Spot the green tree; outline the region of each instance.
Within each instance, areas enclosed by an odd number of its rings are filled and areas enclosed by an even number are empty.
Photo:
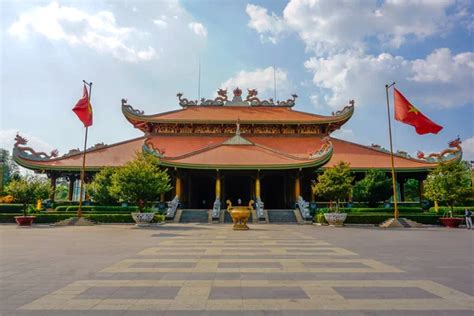
[[[146,205],[147,207],[149,202],[157,200],[161,194],[171,190],[170,179],[166,171],[162,170],[158,167],[158,159],[150,154],[137,153],[136,158],[126,164],[122,167],[118,168],[112,176],[112,185],[110,191],[113,196],[120,200],[137,203],[140,213]]]
[[[452,216],[455,204],[462,203],[471,193],[471,180],[469,168],[462,161],[457,163],[442,163],[430,172],[425,183],[424,193],[425,197],[433,201],[443,202],[451,209],[450,216]]]
[[[11,180],[20,178],[19,168],[17,164],[13,160],[8,151],[0,148],[0,195],[3,195],[4,188]]]
[[[34,204],[38,199],[45,199],[49,197],[52,191],[50,185],[47,180],[37,177],[24,177],[26,178],[12,180],[6,187],[5,191],[14,197],[14,201],[23,204],[23,210],[24,216],[27,216],[27,210],[29,206]]]
[[[363,179],[357,182],[354,186],[353,193],[353,197],[355,201],[368,202],[370,207],[375,207],[378,202],[386,200],[391,197],[392,193],[392,183],[391,179],[387,177],[385,172],[378,170],[369,170]]]
[[[87,187],[88,194],[91,196],[94,201],[101,205],[111,205],[117,203],[117,198],[112,194],[110,189],[112,185],[112,177],[115,173],[115,169],[107,167],[103,169],[95,175],[94,179]]]
[[[348,199],[351,193],[352,185],[353,178],[350,171],[349,164],[342,161],[335,166],[326,169],[322,174],[318,176],[318,183],[316,184],[316,188],[317,194],[326,199],[336,201],[336,212],[339,212],[339,207],[340,201]]]
[[[415,179],[408,179],[405,184],[404,186],[405,190],[405,199],[408,201],[419,201],[419,181]]]
[[[66,200],[68,197],[68,193],[69,189],[68,184],[65,180],[61,179],[59,179],[57,180],[55,196],[55,200]]]

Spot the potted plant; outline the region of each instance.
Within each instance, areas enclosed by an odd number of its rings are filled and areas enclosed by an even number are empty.
[[[347,217],[347,213],[340,213],[340,200],[347,200],[350,196],[353,178],[348,164],[342,161],[333,167],[325,169],[323,173],[318,176],[318,182],[315,187],[318,195],[329,200],[335,201],[335,208],[330,208],[331,212],[323,214],[330,226],[342,226]]]
[[[135,203],[138,207],[138,212],[130,213],[137,225],[148,225],[154,219],[155,213],[149,207],[151,202],[158,200],[161,194],[171,190],[170,179],[166,171],[162,170],[158,167],[158,159],[152,155],[147,153],[137,153],[136,158],[116,170],[111,179],[112,184],[110,188],[111,194],[120,200]]]
[[[48,198],[51,193],[51,188],[46,180],[38,177],[26,177],[12,180],[7,186],[5,190],[8,194],[13,196],[14,200],[19,203],[23,204],[23,216],[15,216],[16,223],[20,226],[31,226],[31,225],[36,217],[27,215],[28,208],[33,208],[33,205],[39,200]]]
[[[453,228],[458,226],[464,221],[464,217],[454,217],[454,206],[459,203],[461,203],[471,194],[470,180],[471,182],[469,167],[463,162],[457,162],[453,163],[442,163],[430,172],[425,183],[425,197],[433,201],[445,203],[449,207],[444,211],[443,215],[440,219],[440,223],[444,226]]]

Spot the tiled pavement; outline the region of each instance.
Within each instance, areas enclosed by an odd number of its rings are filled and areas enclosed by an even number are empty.
[[[232,231],[230,225],[188,225],[165,225],[151,229],[135,229],[129,226],[108,226],[18,229],[11,226],[0,226],[2,248],[1,291],[1,315],[284,315],[362,315],[384,314],[389,315],[472,315],[474,307],[473,283],[472,268],[472,233],[439,229],[385,231],[372,228],[328,228],[312,226],[282,225],[254,225],[250,231]],[[442,269],[447,263],[441,252],[433,257],[433,267],[425,266],[427,270],[440,269],[449,275],[442,276],[461,289],[438,282],[422,273],[407,272],[426,262],[413,254],[412,244],[418,247],[422,257],[426,247],[436,249],[436,245],[424,243],[427,234],[433,242],[443,243],[437,240],[463,238],[461,248],[449,250],[459,255],[451,263],[451,269],[463,269],[464,279],[458,279],[460,275]],[[407,250],[399,244],[400,239],[407,243]],[[470,267],[456,266],[467,262]],[[359,255],[358,249],[369,255]]]

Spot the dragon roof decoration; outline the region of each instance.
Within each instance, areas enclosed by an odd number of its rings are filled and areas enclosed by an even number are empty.
[[[28,159],[42,161],[49,160],[58,157],[59,153],[57,149],[52,150],[49,155],[44,152],[37,152],[32,148],[27,146],[28,140],[17,133],[15,138],[14,149],[14,154]]]
[[[462,142],[459,136],[457,138],[449,142],[448,143],[449,148],[445,149],[438,153],[432,153],[428,155],[421,151],[417,151],[417,159],[426,161],[434,163],[447,162],[456,160],[460,160],[462,157],[462,147],[460,146]]]
[[[233,97],[230,101],[227,94],[227,89],[217,89],[217,97],[214,99],[210,99],[202,98],[199,100],[191,100],[184,98],[182,93],[178,93],[177,96],[179,101],[179,105],[183,107],[196,106],[266,106],[277,106],[294,107],[297,96],[296,94],[292,94],[290,98],[284,101],[275,101],[272,97],[267,100],[261,100],[258,96],[257,98],[258,93],[257,89],[247,89],[247,95],[245,99],[242,99],[242,90],[237,87],[237,88],[233,90]]]

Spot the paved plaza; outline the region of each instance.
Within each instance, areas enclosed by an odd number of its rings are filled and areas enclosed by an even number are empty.
[[[1,264],[0,295],[0,315],[380,315],[472,315],[474,307],[473,232],[462,229],[428,228],[383,230],[378,228],[356,227],[339,228],[291,225],[252,225],[250,231],[233,231],[230,225],[167,224],[162,226],[138,229],[128,225],[105,225],[89,227],[60,227],[38,226],[31,228],[18,228],[12,225],[0,225]]]

